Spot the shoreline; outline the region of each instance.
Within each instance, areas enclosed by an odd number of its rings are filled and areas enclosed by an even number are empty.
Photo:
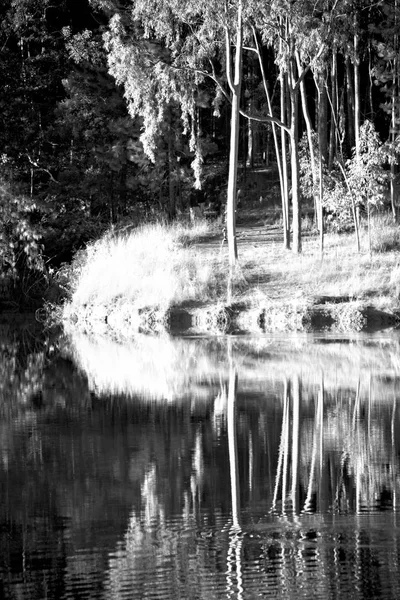
[[[229,305],[218,303],[192,307],[173,306],[166,309],[155,307],[139,309],[128,303],[122,303],[109,310],[104,306],[87,306],[63,319],[62,324],[69,324],[92,333],[110,334],[114,337],[131,337],[138,333],[167,333],[173,335],[260,334],[279,332],[332,332],[343,333],[376,331],[400,328],[400,309],[384,311],[356,300],[345,301],[341,298],[333,298],[326,299],[317,298],[312,302],[271,302],[256,306],[235,304]]]
[[[344,333],[385,330],[400,328],[400,274],[398,226],[383,217],[373,219],[373,232],[379,243],[373,252],[367,250],[365,231],[362,238],[364,251],[357,252],[353,235],[348,233],[326,235],[323,256],[314,231],[304,235],[302,254],[294,254],[283,247],[279,224],[265,222],[265,207],[247,208],[237,232],[239,255],[229,303],[227,293],[229,266],[227,250],[221,243],[211,224],[200,222],[191,226],[176,226],[147,225],[133,231],[127,236],[106,236],[96,242],[72,265],[69,274],[71,295],[64,305],[54,306],[54,312],[48,319],[60,323],[67,323],[80,330],[95,331],[127,339],[141,332],[152,333],[166,332],[176,335],[264,334],[270,332],[331,332]]]

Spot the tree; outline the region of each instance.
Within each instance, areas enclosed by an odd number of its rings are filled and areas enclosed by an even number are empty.
[[[109,58],[109,68],[118,83],[124,85],[129,110],[132,117],[140,115],[143,119],[144,130],[141,138],[148,155],[154,159],[156,135],[163,120],[165,112],[171,104],[179,107],[186,131],[190,133],[190,146],[195,155],[195,166],[201,162],[200,145],[196,132],[195,97],[209,78],[216,84],[215,100],[221,95],[231,103],[231,149],[228,180],[227,215],[229,254],[230,265],[234,266],[237,257],[235,219],[237,166],[238,156],[237,150],[239,113],[262,122],[274,122],[288,129],[273,115],[247,115],[240,106],[240,96],[242,69],[242,54],[241,45],[244,34],[244,28],[259,3],[237,1],[229,3],[224,0],[219,0],[211,5],[200,5],[194,1],[182,3],[171,0],[155,0],[151,3],[140,0],[134,4],[129,14],[123,10],[117,11],[111,18],[105,40]],[[234,75],[232,71],[232,48],[236,48]],[[247,27],[246,34],[252,31]]]

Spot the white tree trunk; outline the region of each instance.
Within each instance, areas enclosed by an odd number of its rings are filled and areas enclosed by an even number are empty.
[[[231,122],[229,165],[228,185],[227,196],[227,211],[226,215],[227,223],[227,235],[229,262],[231,268],[235,266],[238,257],[236,235],[236,207],[237,185],[238,158],[239,140],[239,119],[240,99],[242,76],[242,39],[243,35],[242,26],[242,4],[239,0],[237,17],[236,38],[236,47],[234,77],[230,85],[232,93]],[[230,74],[230,42],[228,32],[226,45],[227,59],[228,82],[231,79]]]

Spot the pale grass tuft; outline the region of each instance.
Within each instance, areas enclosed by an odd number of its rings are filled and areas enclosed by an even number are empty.
[[[372,251],[381,253],[400,249],[400,241],[399,226],[393,219],[392,214],[376,215],[371,221],[371,233]]]
[[[139,227],[127,235],[116,235],[108,234],[87,248],[85,258],[79,257],[79,265],[75,267],[76,279],[71,304],[78,311],[80,306],[91,305],[111,306],[121,298],[138,308],[149,306],[167,307],[197,300],[213,301],[219,298],[224,289],[226,278],[226,268],[216,257],[206,256],[190,246],[198,239],[205,236],[207,232],[206,224],[201,223],[194,227],[170,226],[155,224]]]

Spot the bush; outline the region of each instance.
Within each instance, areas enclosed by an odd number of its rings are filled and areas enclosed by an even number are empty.
[[[87,305],[98,305],[109,306],[119,301],[129,302],[137,308],[149,306],[168,308],[173,305],[179,305],[189,302],[215,300],[221,297],[226,289],[227,269],[218,260],[190,246],[200,236],[204,235],[204,226],[202,222],[200,229],[187,227],[181,225],[171,226],[156,224],[139,227],[126,235],[117,235],[109,233],[77,255],[69,271],[72,294],[70,308],[76,310]]]
[[[15,302],[26,307],[36,307],[41,301],[47,285],[47,279],[42,252],[41,234],[32,224],[32,216],[37,210],[36,204],[29,198],[12,192],[9,184],[0,181],[0,278],[10,282],[11,293]]]
[[[400,249],[400,233],[398,224],[394,222],[393,217],[387,214],[385,215],[374,216],[371,223],[371,247],[372,251],[382,253]]]

